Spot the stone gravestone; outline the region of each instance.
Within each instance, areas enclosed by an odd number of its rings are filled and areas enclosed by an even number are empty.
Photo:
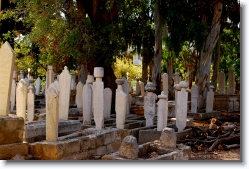
[[[180,85],[179,84],[175,84],[174,86],[175,92],[175,117],[177,112],[177,111],[176,107],[177,109],[177,104],[178,98],[177,100],[178,94],[178,93],[181,89]]]
[[[104,91],[104,84],[102,80],[102,77],[104,77],[104,68],[102,67],[95,67],[94,70],[94,76],[96,79],[95,83],[94,81],[93,84],[93,114],[96,127],[97,130],[99,130],[103,129],[104,125],[104,95],[103,97]]]
[[[16,89],[16,115],[20,117],[23,117],[24,119],[24,124],[26,121],[26,113],[27,97],[27,90],[26,83],[24,79],[21,79],[18,83]]]
[[[30,85],[28,89],[28,94],[27,99],[28,97],[27,104],[27,117],[28,121],[33,121],[34,119],[35,102],[35,98],[33,90],[33,87]]]
[[[9,44],[8,42],[5,42],[0,49],[0,57],[1,61],[0,64],[0,95],[1,100],[0,109],[0,115],[5,116],[7,116],[10,112],[10,96],[11,92],[12,78],[14,63],[15,55],[13,50]]]
[[[161,95],[158,96],[159,100],[157,103],[157,131],[161,131],[166,127],[167,127],[168,111],[168,104],[167,97],[164,93],[162,90]]]
[[[36,93],[34,94],[39,95],[40,95],[41,85],[41,80],[39,76],[36,80]]]
[[[123,91],[122,86],[124,82],[124,79],[116,79],[116,84],[117,82],[118,87],[116,91],[116,99],[115,103],[116,119],[116,128],[120,129],[124,129],[124,127],[126,116],[127,98],[128,97],[126,93]]]
[[[46,90],[50,85],[51,84],[54,82],[54,75],[53,66],[52,65],[48,65],[47,67],[46,78]]]
[[[174,80],[175,84],[179,84],[180,82],[180,73],[178,71],[177,73],[177,69],[174,75]]]
[[[219,94],[225,94],[225,73],[223,72],[219,72],[218,77],[219,90]]]
[[[14,109],[16,97],[16,81],[17,75],[16,71],[13,71],[12,81],[11,90],[10,103],[11,101],[11,111],[15,110]]]
[[[214,90],[213,92],[214,86],[210,85],[212,86],[209,86],[209,91],[207,92],[206,105],[206,112],[208,113],[213,111],[213,107],[214,97]]]
[[[74,71],[71,75],[72,79],[71,77],[71,90],[76,90],[76,74]]]
[[[83,89],[84,83],[83,85],[81,81],[77,84],[76,89],[76,102],[77,108],[83,108],[83,94],[82,91],[83,93]]]
[[[46,107],[46,141],[50,142],[54,142],[58,141],[58,130],[59,112],[58,113],[59,105],[59,86],[58,82],[53,82],[49,87],[46,92],[46,102],[47,100]]]
[[[232,66],[229,68],[228,79],[229,84],[228,89],[228,94],[233,94],[231,95],[235,94],[235,80],[234,69]]]
[[[183,131],[186,126],[187,112],[187,108],[188,92],[186,90],[187,86],[188,88],[188,83],[184,81],[182,81],[179,83],[180,91],[177,92],[177,105],[176,110],[177,108],[176,115],[176,125],[178,129],[178,133],[179,132]]]
[[[88,80],[86,80],[86,84],[83,87],[83,93],[82,91],[83,99],[83,125],[91,125],[92,109],[92,97],[93,93],[91,85],[90,85]]]
[[[104,118],[110,118],[111,112],[112,97],[112,90],[109,88],[105,88],[104,91]]]
[[[167,96],[167,101],[168,99],[168,75],[169,74],[165,73],[162,75],[163,85],[163,91],[166,96]]]
[[[128,96],[129,95],[129,87],[128,80],[126,78],[122,78],[124,81],[123,86],[122,84],[123,92]],[[129,107],[129,97],[128,97],[127,98],[127,102],[126,107],[127,105],[126,110],[126,114],[130,114],[129,109],[130,105]]]
[[[139,78],[136,78],[136,95],[139,95],[140,93],[140,89]]]
[[[148,93],[147,94],[144,98],[144,114],[146,121],[146,126],[150,126],[154,125],[154,118],[156,109],[155,104],[156,98],[157,100],[157,95],[154,93],[152,92],[156,91],[156,87],[155,86],[152,82],[148,82],[145,87],[145,89]]]
[[[144,87],[144,83],[142,81],[140,84],[140,92],[142,97],[146,96],[145,95]]]
[[[197,85],[193,85],[191,88],[191,113],[197,113],[197,108],[198,94],[198,86]]]
[[[66,66],[65,65],[64,69],[60,75],[59,87],[60,91],[59,104],[59,119],[62,120],[68,120],[69,109],[70,97],[70,92],[71,92],[70,88],[71,80],[71,76]]]

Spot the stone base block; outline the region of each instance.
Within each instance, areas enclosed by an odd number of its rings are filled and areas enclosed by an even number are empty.
[[[23,118],[15,116],[11,117],[7,116],[0,116],[0,145],[7,144],[15,143],[19,143],[23,141],[24,122]]]
[[[17,154],[22,155],[20,156],[24,156],[28,154],[28,143],[24,143],[20,142],[22,143],[16,143],[10,144],[0,145],[0,160],[8,160],[15,156]]]

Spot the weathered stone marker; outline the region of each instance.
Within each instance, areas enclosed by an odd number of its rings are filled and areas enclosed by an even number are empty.
[[[180,82],[180,74],[176,69],[176,71],[174,75],[174,79],[173,77],[175,84],[179,84]]]
[[[20,70],[20,80],[23,79],[24,79],[24,74],[23,70]]]
[[[126,116],[126,111],[127,97],[128,97],[126,93],[123,92],[122,86],[124,82],[124,79],[116,79],[116,84],[117,82],[118,88],[116,90],[116,99],[115,103],[116,119],[116,128],[120,129],[124,129],[124,127]]]
[[[229,85],[228,90],[228,94],[235,94],[235,80],[234,69],[232,65],[229,69],[228,78]]]
[[[168,99],[168,75],[169,74],[165,73],[162,75],[163,85],[163,91],[166,96],[167,96],[167,101]]]
[[[70,88],[71,80],[71,76],[66,66],[65,65],[64,69],[60,75],[59,84],[60,93],[59,102],[59,119],[62,120],[68,120],[69,107],[70,101],[70,92],[71,92]]]
[[[104,118],[110,118],[111,112],[112,97],[112,90],[109,88],[105,88],[104,91]]]
[[[11,111],[15,110],[14,109],[16,97],[16,81],[17,75],[16,71],[13,71],[12,81],[11,90],[10,100],[11,104]]]
[[[225,73],[223,72],[219,72],[218,77],[219,90],[219,94],[225,94]]]
[[[39,76],[36,80],[36,93],[34,94],[39,95],[40,94],[41,86],[41,80]]]
[[[139,150],[138,147],[137,141],[136,137],[130,135],[128,136],[127,136],[123,139],[119,149],[119,156],[134,160],[137,159]]]
[[[140,94],[143,98],[145,96],[144,85],[144,83],[142,81],[140,84],[140,93],[142,94]]]
[[[58,110],[59,106],[59,91],[58,81],[57,83],[55,82],[50,85],[46,92],[46,102],[47,100],[46,107],[46,141],[51,142],[56,142],[58,139],[58,128],[59,114]]]
[[[158,96],[159,100],[157,103],[157,131],[161,131],[166,127],[167,127],[168,111],[168,104],[167,97],[164,93],[162,90],[161,95]]]
[[[213,111],[213,107],[214,97],[214,90],[213,92],[214,86],[210,85],[212,86],[209,86],[209,91],[207,92],[206,105],[206,112],[208,113]]]
[[[127,79],[123,77],[122,80],[123,78],[124,82],[122,86],[123,90],[124,93],[128,96],[129,94],[129,87],[128,80]],[[126,110],[126,114],[130,114],[129,109],[130,105],[129,107],[129,97],[128,97],[127,98],[127,102],[126,107],[127,105]]]
[[[191,113],[197,113],[197,107],[198,93],[198,87],[199,86],[195,85],[191,87]]]
[[[183,131],[186,126],[187,112],[187,106],[188,92],[186,92],[186,88],[188,87],[188,83],[185,81],[181,81],[179,84],[179,86],[181,90],[177,92],[177,96],[176,115],[176,125],[178,129],[178,133],[179,132]]]
[[[28,97],[27,104],[27,117],[28,121],[33,121],[34,119],[35,102],[35,97],[33,91],[33,87],[30,85],[28,89],[28,94],[27,99]]]
[[[166,127],[165,127],[162,132],[160,139],[161,143],[162,146],[166,148],[176,148],[176,143],[177,139],[174,129]]]
[[[102,67],[95,67],[94,70],[94,76],[96,79],[95,83],[94,81],[93,84],[93,111],[94,119],[97,131],[103,129],[104,125],[104,95],[103,97],[104,91],[104,84],[102,80],[102,77],[104,77],[104,68]]]
[[[88,75],[87,78],[85,85],[83,87],[83,94],[82,92],[83,96],[83,125],[91,125],[92,111],[92,106],[93,94],[92,87],[90,83],[92,83],[94,79],[92,75]]]
[[[81,81],[77,84],[76,89],[76,102],[77,108],[83,108],[83,94],[82,91],[83,93],[83,89],[84,83],[83,85]]]
[[[26,113],[27,97],[27,90],[26,83],[24,79],[21,79],[18,83],[16,89],[16,115],[20,117],[23,117],[24,119],[24,125],[26,121]]]
[[[157,100],[157,95],[154,93],[153,93],[156,89],[155,85],[151,82],[148,82],[145,87],[145,89],[148,93],[147,94],[144,98],[144,114],[146,121],[146,126],[150,126],[154,125],[154,118],[156,109],[155,104],[156,98]]]
[[[76,90],[76,74],[74,71],[71,75],[72,79],[71,77],[71,90]]]
[[[139,78],[136,78],[136,95],[139,95],[140,93],[140,89]]]
[[[54,82],[54,75],[53,66],[52,65],[48,65],[47,67],[46,78],[46,90],[50,85],[51,84]]]
[[[5,42],[0,49],[0,78],[0,96],[1,100],[0,109],[0,115],[5,116],[7,116],[10,112],[10,99],[12,80],[12,76],[13,72],[15,55],[13,50],[8,42]]]

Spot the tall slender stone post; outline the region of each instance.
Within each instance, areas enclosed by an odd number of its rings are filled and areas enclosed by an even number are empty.
[[[90,86],[92,94],[91,99],[92,99],[91,102],[93,102],[93,88],[94,76],[92,75],[87,75],[87,79],[86,82],[88,82]],[[92,109],[91,113],[91,117],[93,117],[93,104],[91,104],[92,106],[91,111]]]
[[[77,108],[83,108],[83,89],[84,83],[83,85],[81,81],[80,80],[76,87],[76,102]]]
[[[177,108],[176,115],[176,125],[178,129],[178,133],[179,132],[183,131],[186,126],[187,112],[187,104],[188,96],[188,92],[186,92],[186,88],[188,87],[188,83],[185,81],[181,81],[179,84],[179,86],[181,90],[177,92],[177,105],[176,110]]]
[[[197,107],[198,93],[198,86],[195,84],[196,85],[192,86],[191,91],[191,113],[197,113]]]
[[[116,91],[116,101],[115,105],[116,117],[116,128],[120,129],[124,129],[124,126],[127,112],[126,114],[127,94],[123,91],[122,86],[124,82],[124,79],[116,79],[116,84],[117,82],[118,87]]]
[[[162,90],[161,95],[158,96],[159,100],[157,103],[157,131],[161,131],[166,127],[167,127],[168,110],[168,106],[167,95],[166,96]]]
[[[24,74],[23,70],[20,70],[20,80],[23,79],[24,79]]]
[[[213,107],[214,97],[214,90],[213,92],[214,86],[210,85],[212,86],[209,86],[209,91],[207,92],[206,105],[206,112],[208,113],[213,111]]]
[[[169,74],[165,73],[162,75],[163,85],[163,90],[164,94],[168,97],[168,75]]]
[[[136,95],[139,95],[140,93],[140,89],[139,78],[136,78]]]
[[[29,93],[28,91],[28,94],[27,98],[28,96],[27,107],[27,117],[28,121],[33,121],[34,119],[35,102],[35,98],[32,85],[30,85],[28,89]]]
[[[58,141],[58,130],[59,112],[58,113],[59,105],[59,90],[58,81],[57,83],[53,82],[49,87],[46,92],[46,99],[47,103],[46,104],[46,141],[50,142],[54,142]]]
[[[70,75],[72,76],[71,83],[71,90],[76,90],[76,73],[74,72]]]
[[[154,93],[152,92],[156,91],[156,87],[155,86],[152,82],[148,82],[145,87],[145,89],[148,93],[147,94],[144,98],[144,114],[146,121],[146,126],[150,126],[154,125],[154,118],[156,109],[155,104],[156,98],[157,100],[157,95]]]
[[[112,97],[112,90],[109,88],[105,88],[104,91],[104,118],[110,118],[111,112]]]
[[[234,69],[232,65],[229,69],[228,78],[229,85],[228,90],[228,94],[233,94],[231,95],[235,94],[235,80]]]
[[[144,83],[142,81],[140,84],[140,92],[142,97],[146,96],[145,95],[144,87]]]
[[[84,86],[83,87],[83,91],[82,93],[83,97],[82,102],[83,100],[83,125],[91,125],[92,109],[92,97],[93,93],[91,85],[89,84],[89,80],[86,80],[86,82]]]
[[[46,80],[46,90],[50,85],[51,84],[54,82],[54,75],[53,66],[52,65],[48,65],[47,67]]]
[[[180,82],[180,75],[179,77],[180,73],[176,71],[174,75],[174,78],[175,84],[179,84]]]
[[[102,77],[104,77],[104,68],[102,67],[95,67],[94,70],[94,76],[96,79],[95,83],[94,81],[93,84],[93,111],[94,119],[97,131],[98,130],[100,130],[104,128],[104,95],[103,97],[104,91],[104,84],[102,80]]]
[[[11,90],[10,100],[11,104],[11,111],[15,110],[14,109],[16,97],[16,81],[17,75],[16,71],[13,71],[12,81]]]
[[[71,92],[70,88],[71,80],[71,76],[66,66],[65,65],[64,69],[60,75],[59,87],[60,91],[59,104],[59,119],[64,120],[68,120],[69,109],[70,99],[70,92]]]
[[[35,93],[36,95],[40,95],[41,85],[41,80],[39,76],[36,80],[36,92]]]
[[[24,119],[24,124],[26,121],[26,113],[27,97],[27,90],[26,83],[24,79],[21,79],[18,83],[16,89],[16,115],[20,117],[23,117]]]
[[[223,72],[219,72],[218,77],[219,90],[219,94],[225,94],[225,73]]]

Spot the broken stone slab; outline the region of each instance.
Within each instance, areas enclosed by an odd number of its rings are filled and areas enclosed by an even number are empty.
[[[32,143],[32,142],[44,140],[46,135],[46,122],[45,120],[41,120],[39,121],[34,121],[26,124],[24,128],[25,132],[24,137],[25,141]],[[58,127],[58,132],[59,136],[62,135],[81,130],[81,122],[78,120],[59,120]]]
[[[176,143],[177,139],[176,134],[174,129],[166,127],[166,129],[165,127],[161,133],[160,139],[161,143],[162,146],[168,148],[176,148]]]

